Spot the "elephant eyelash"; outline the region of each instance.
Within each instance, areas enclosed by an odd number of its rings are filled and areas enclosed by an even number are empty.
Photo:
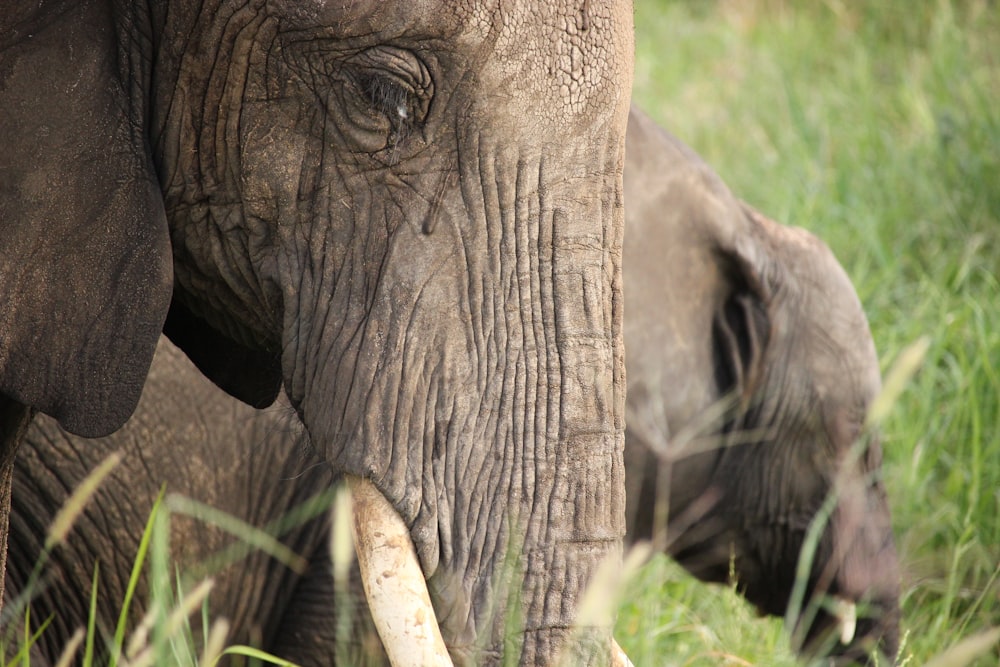
[[[397,143],[408,131],[413,124],[415,119],[412,110],[412,94],[406,88],[387,77],[376,74],[359,76],[358,85],[373,109],[390,121],[394,131],[397,135],[396,139]]]

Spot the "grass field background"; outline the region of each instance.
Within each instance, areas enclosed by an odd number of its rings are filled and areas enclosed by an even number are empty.
[[[636,0],[637,56],[634,99],[655,118],[699,152],[738,195],[777,220],[806,227],[826,240],[852,277],[868,315],[884,371],[906,347],[926,336],[931,344],[919,370],[884,421],[885,474],[903,569],[904,662],[920,666],[963,638],[1000,623],[1000,7],[997,2],[745,0],[697,1]],[[617,637],[637,665],[795,665],[779,622],[759,619],[733,592],[696,583],[665,559],[656,559],[629,588],[619,614]],[[996,647],[972,664],[995,667],[1000,660]]]

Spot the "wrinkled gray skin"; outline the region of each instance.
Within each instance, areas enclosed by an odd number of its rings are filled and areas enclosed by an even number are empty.
[[[371,479],[408,525],[450,650],[458,663],[496,663],[508,647],[524,665],[547,664],[564,645],[579,665],[608,658],[610,624],[583,630],[566,646],[583,589],[602,560],[620,557],[623,522],[624,371],[620,272],[623,152],[632,60],[631,3],[438,1],[190,0],[150,3],[101,0],[15,0],[0,11],[0,198],[0,437],[0,522],[11,456],[33,409],[54,417],[73,433],[96,437],[116,430],[134,410],[161,328],[222,388],[256,407],[270,404],[282,384],[314,447],[333,471]],[[508,595],[519,600],[524,632],[504,630]],[[525,573],[519,581],[505,581],[502,572]]]
[[[785,616],[806,531],[830,493],[838,498],[809,571],[807,594],[819,603],[825,593],[867,603],[869,618],[859,618],[857,640],[845,647],[827,634],[832,619],[821,611],[813,624],[798,623],[792,639],[810,652],[832,651],[846,660],[861,660],[881,636],[880,650],[893,657],[898,647],[899,573],[886,494],[881,479],[881,450],[877,439],[861,435],[866,414],[880,388],[879,368],[867,321],[848,277],[825,245],[805,230],[776,224],[734,198],[717,176],[689,149],[634,109],[627,134],[625,276],[628,386],[626,447],[627,517],[630,539],[653,538],[697,577],[710,581],[729,582],[731,562],[741,593],[764,613]],[[657,506],[657,497],[670,499]]]
[[[671,523],[666,532],[667,550],[698,576],[711,581],[728,581],[731,552],[742,593],[765,612],[784,615],[804,530],[833,482],[838,457],[845,457],[879,381],[872,341],[852,286],[827,248],[805,231],[775,225],[739,203],[696,156],[633,109],[629,127],[627,255],[630,424],[626,439],[629,540],[652,538],[658,470],[662,470]],[[100,599],[102,623],[113,624],[124,581],[149,507],[164,475],[170,489],[206,500],[259,525],[330,482],[329,470],[313,465],[287,410],[251,411],[214,390],[167,344],[163,345],[136,417],[116,436],[87,444],[60,432],[51,420],[35,426],[19,462],[13,539],[23,553],[35,553],[51,516],[77,481],[107,453],[120,449],[127,453],[122,471],[86,515],[79,550],[58,552],[60,604],[41,597],[31,615],[37,619],[58,608],[61,633],[44,636],[37,658],[50,657],[84,619],[93,560],[101,556],[105,575],[113,577]],[[894,655],[898,640],[898,572],[884,491],[879,480],[878,443],[872,442],[861,463],[847,468],[840,484],[847,490],[821,543],[808,594],[819,600],[824,591],[873,602],[870,620],[859,621],[858,641],[846,647],[821,641],[829,619],[823,615],[809,628],[810,652],[833,652],[845,660],[861,660],[879,635],[883,652]],[[261,646],[304,665],[330,665],[336,642],[332,584],[327,563],[325,524],[316,521],[285,538],[312,566],[302,577],[258,557],[224,576],[213,593],[214,610],[234,619],[233,641],[253,639]],[[187,523],[175,544],[191,545],[180,560],[196,564],[219,545],[219,536]],[[20,592],[29,561],[22,562],[9,579],[10,589]],[[48,470],[53,460],[65,462],[59,471]],[[139,449],[143,439],[160,445]],[[691,447],[711,450],[691,456]],[[724,399],[735,391],[736,405]]]
[[[309,446],[294,413],[284,400],[265,410],[256,410],[220,392],[167,339],[162,339],[136,412],[123,428],[108,437],[90,441],[67,433],[55,420],[44,416],[36,418],[16,459],[5,606],[11,609],[26,586],[53,519],[69,494],[105,458],[118,451],[123,459],[84,510],[64,544],[55,549],[43,576],[44,585],[32,595],[31,619],[53,619],[32,650],[32,665],[53,665],[76,628],[86,626],[94,565],[99,562],[97,629],[101,637],[112,636],[144,528],[160,488],[208,504],[259,528],[286,515],[291,509],[331,486],[334,477]],[[232,623],[231,641],[256,644],[307,665],[329,665],[330,659],[317,651],[332,645],[332,627],[320,621],[333,611],[332,590],[327,544],[327,519],[325,513],[281,535],[281,541],[309,562],[308,570],[296,572],[257,550],[216,574],[210,605],[213,612],[224,614]],[[190,566],[200,565],[235,541],[232,537],[202,521],[173,514],[170,546],[178,563]],[[149,581],[142,577],[130,618],[130,634],[144,613]],[[312,617],[309,643],[302,640],[303,619]],[[16,642],[8,647],[8,657],[17,650]]]

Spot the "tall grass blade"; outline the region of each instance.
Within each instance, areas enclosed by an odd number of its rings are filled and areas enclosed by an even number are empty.
[[[155,521],[165,496],[165,484],[160,490],[149,515],[135,558],[120,612],[115,631],[111,657],[109,661],[109,667],[116,667],[124,642],[129,613],[146,558]]]
[[[237,537],[247,545],[259,549],[298,573],[303,573],[308,565],[307,561],[265,531],[249,524],[225,512],[191,499],[171,493],[167,498],[167,506],[174,512],[186,515],[213,525]]]
[[[923,667],[965,667],[981,656],[1000,646],[1000,627],[996,627],[965,638],[950,648],[934,657],[926,663]]]
[[[93,663],[94,653],[94,644],[96,632],[97,604],[98,594],[99,565],[99,561],[95,561],[92,579],[92,583],[86,639],[83,661],[84,667],[91,667]]]
[[[230,647],[224,650],[221,657],[227,655],[235,655],[247,657],[261,661],[279,667],[299,667],[297,664],[274,656],[264,651],[250,647],[237,645]],[[218,660],[210,665],[213,667],[217,664]]]
[[[115,452],[110,455],[81,482],[56,514],[48,531],[45,543],[45,549],[50,550],[57,544],[64,542],[75,521],[82,513],[84,508],[106,477],[120,464],[122,457],[121,452]]]
[[[900,352],[895,362],[886,375],[882,390],[874,401],[867,416],[866,425],[871,426],[880,422],[886,418],[899,399],[908,384],[920,368],[930,347],[930,337],[922,336]]]
[[[167,619],[163,629],[166,636],[170,638],[176,637],[178,632],[185,628],[191,615],[199,609],[206,600],[214,585],[214,581],[210,579],[203,579],[188,595],[182,595],[178,605],[173,609]]]
[[[83,642],[86,636],[86,631],[82,628],[78,628],[67,643],[62,652],[58,660],[55,664],[55,667],[70,667],[73,663],[73,661],[80,646]]]
[[[222,657],[230,627],[228,622],[224,619],[220,618],[213,623],[205,636],[205,641],[199,665],[202,667],[208,667],[217,663]]]
[[[354,554],[354,546],[351,531],[351,524],[353,520],[351,494],[345,485],[338,485],[338,490],[334,500],[331,512],[330,550],[335,582],[343,591],[349,576]]]
[[[24,629],[24,641],[18,651],[7,665],[7,667],[30,667],[30,649],[39,639],[51,623],[52,617],[47,618],[34,633],[30,633],[30,609],[25,612]]]

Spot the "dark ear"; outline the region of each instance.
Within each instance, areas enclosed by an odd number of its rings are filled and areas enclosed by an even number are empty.
[[[115,18],[102,1],[38,1],[5,3],[0,26],[0,172],[0,393],[50,414],[74,433],[94,437],[113,431],[129,417],[139,397],[169,303],[172,281],[170,250],[165,216],[142,130],[141,85],[124,50],[119,51]]]
[[[742,406],[746,406],[762,377],[772,324],[769,312],[772,297],[763,263],[767,260],[761,248],[754,244],[754,238],[737,236],[730,247],[719,250],[726,278],[728,290],[713,316],[713,347],[715,351],[715,369],[717,385],[722,393],[735,392]]]
[[[219,387],[236,398],[256,408],[263,408],[272,404],[277,397],[282,381],[279,354],[246,346],[221,333],[193,313],[176,297],[171,304],[164,332],[178,347],[182,349],[196,366]]]

